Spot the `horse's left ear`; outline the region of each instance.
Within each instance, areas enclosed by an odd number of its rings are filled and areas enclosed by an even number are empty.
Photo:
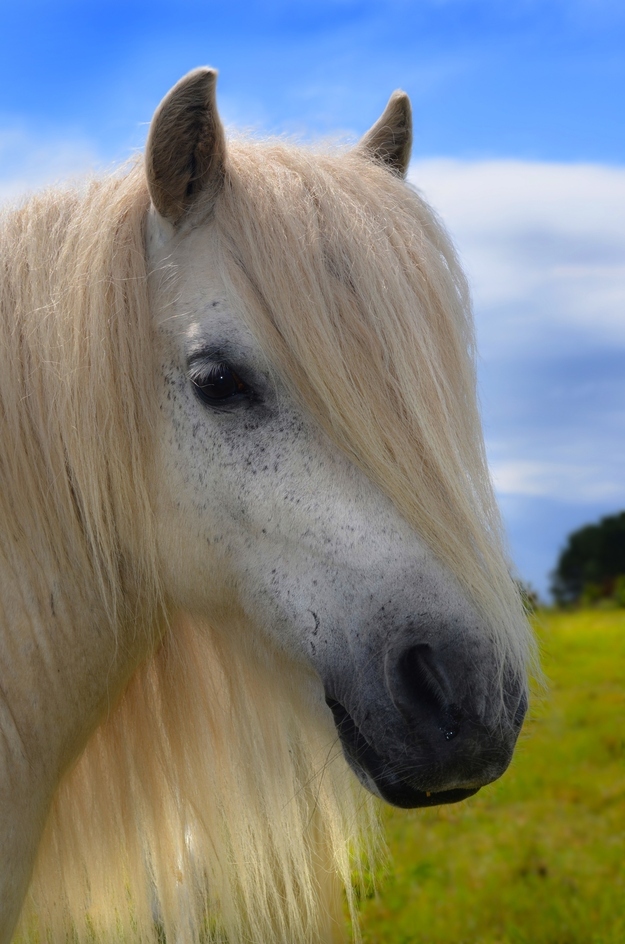
[[[167,94],[157,109],[151,124],[146,147],[145,162],[148,187],[152,201],[160,215],[176,226],[181,221],[201,193],[205,206],[210,206],[223,185],[225,153],[225,136],[217,110],[215,94],[217,71],[203,66],[187,74]]]
[[[402,178],[406,176],[410,158],[412,142],[412,112],[409,97],[405,92],[398,90],[392,94],[382,115],[357,145],[357,150],[374,160],[385,165]]]

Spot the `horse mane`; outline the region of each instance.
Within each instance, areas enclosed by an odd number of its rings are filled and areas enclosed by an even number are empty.
[[[344,888],[354,922],[357,890],[367,862],[376,857],[377,829],[373,800],[359,788],[345,761],[312,675],[251,640],[243,621],[230,615],[227,633],[181,616],[172,625],[156,655],[137,672],[116,709],[94,735],[74,769],[64,779],[55,798],[43,840],[28,905],[21,921],[23,939],[64,940],[69,929],[77,941],[116,940],[126,942],[243,942],[325,944],[344,940]]]
[[[363,871],[363,850],[377,844],[373,805],[345,766],[334,728],[309,673],[252,640],[237,613],[228,613],[228,635],[178,613],[164,623],[150,501],[150,458],[156,390],[144,242],[145,218],[149,202],[142,170],[137,166],[125,175],[92,182],[81,191],[50,190],[5,213],[0,226],[3,275],[0,302],[0,425],[3,447],[0,459],[0,577],[39,595],[47,612],[50,568],[65,582],[75,574],[77,595],[82,581],[95,590],[113,633],[129,621],[162,642],[154,656],[141,668],[60,785],[50,810],[17,940],[118,939],[128,942],[197,941],[329,942],[342,939],[344,918],[341,888],[347,889],[348,908],[355,917],[354,877]]]
[[[155,388],[152,333],[147,296],[143,225],[149,202],[142,171],[135,166],[129,174],[89,183],[83,192],[51,190],[35,196],[19,208],[6,211],[0,221],[0,404],[1,463],[0,522],[3,534],[13,537],[0,548],[0,562],[15,572],[31,567],[33,587],[39,586],[38,571],[48,572],[48,560],[55,561],[57,573],[77,573],[97,588],[100,603],[115,629],[135,589],[141,588],[144,608],[151,611],[159,598],[148,481]]]
[[[3,272],[0,302],[0,430],[7,447],[0,458],[0,530],[14,539],[0,549],[0,562],[9,573],[30,567],[33,586],[47,593],[38,574],[40,560],[55,561],[58,574],[75,573],[96,588],[113,630],[129,619],[161,641],[63,780],[53,803],[19,932],[24,940],[121,940],[125,942],[213,941],[314,944],[342,939],[342,886],[352,918],[355,913],[354,881],[377,842],[372,802],[360,789],[345,764],[313,676],[249,634],[239,613],[210,614],[204,625],[180,613],[164,621],[149,487],[156,384],[143,231],[149,202],[143,171],[138,165],[126,174],[91,183],[84,191],[49,191],[5,215],[0,231]],[[476,401],[472,324],[467,286],[441,225],[419,195],[382,168],[355,154],[316,154],[278,142],[231,144],[224,187],[212,211],[225,283],[266,352],[299,399],[334,440],[394,502],[483,613],[504,665],[511,651],[524,662],[529,645],[522,608],[511,578],[484,455]],[[176,274],[163,274],[174,292]]]

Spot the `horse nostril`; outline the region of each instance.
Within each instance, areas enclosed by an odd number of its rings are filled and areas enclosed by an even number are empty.
[[[451,740],[457,736],[464,714],[461,708],[452,702],[452,691],[446,673],[428,644],[415,644],[401,653],[393,666],[387,656],[386,672],[387,682],[392,700],[400,712],[411,719],[428,719],[436,724],[446,740]]]
[[[411,647],[400,654],[396,666],[396,675],[404,697],[417,704],[420,708],[427,707],[435,711],[444,707],[448,702],[449,684],[446,676],[437,663],[429,645],[425,644],[419,644]]]
[[[459,706],[452,704],[447,707],[445,715],[444,724],[441,725],[441,729],[446,740],[451,740],[456,737],[459,732],[461,723],[464,717],[464,713]]]

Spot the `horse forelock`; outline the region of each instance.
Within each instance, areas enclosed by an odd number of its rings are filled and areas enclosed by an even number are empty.
[[[226,281],[257,338],[299,399],[335,441],[389,497],[455,577],[485,617],[502,662],[523,666],[530,645],[525,618],[513,583],[486,461],[477,402],[472,311],[466,282],[444,228],[419,194],[394,176],[356,153],[320,154],[278,143],[239,143],[230,149],[225,189],[215,209]]]

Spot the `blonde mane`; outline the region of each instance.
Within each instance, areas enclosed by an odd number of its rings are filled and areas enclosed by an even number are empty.
[[[0,510],[3,533],[14,537],[0,552],[14,556],[8,564],[18,569],[32,565],[35,587],[38,569],[49,556],[58,563],[58,573],[75,573],[98,587],[101,603],[115,629],[139,587],[144,612],[152,615],[159,599],[147,473],[151,446],[155,383],[151,321],[147,301],[144,226],[149,200],[141,169],[135,168],[126,176],[91,183],[82,195],[69,191],[49,191],[35,197],[0,220],[0,249],[3,273],[0,289],[0,382],[2,443],[11,445],[2,451]]]
[[[342,887],[354,918],[354,879],[377,842],[372,805],[346,767],[313,674],[249,635],[239,611],[206,614],[205,626],[169,611],[160,586],[150,488],[156,381],[143,232],[149,201],[143,171],[137,166],[126,175],[92,183],[83,193],[50,191],[4,217],[0,234],[2,258],[0,374],[2,453],[0,499],[1,561],[8,573],[31,567],[33,588],[50,593],[38,573],[41,559],[94,588],[115,632],[130,624],[150,638],[154,651],[62,781],[54,800],[19,933],[22,940],[157,942],[215,941],[313,944],[343,939]],[[476,401],[472,324],[467,287],[444,231],[423,200],[386,170],[354,154],[316,154],[281,144],[240,142],[229,146],[226,179],[211,219],[220,239],[222,275],[231,294],[242,300],[250,327],[294,393],[336,442],[392,500],[485,616],[502,667],[512,653],[516,664],[526,663],[530,644],[524,616],[508,567],[485,460]]]

